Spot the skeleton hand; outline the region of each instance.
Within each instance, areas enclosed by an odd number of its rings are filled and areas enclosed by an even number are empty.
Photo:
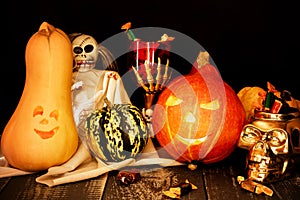
[[[172,74],[168,74],[168,72],[169,60],[168,59],[164,69],[164,73],[162,76],[161,61],[159,57],[158,56],[157,73],[155,79],[151,73],[150,65],[149,61],[146,60],[144,64],[147,77],[146,79],[146,83],[144,83],[144,81],[137,70],[133,67],[132,68],[134,72],[137,79],[138,84],[144,89],[146,93],[145,100],[145,107],[146,109],[150,109],[152,105],[155,95],[165,87],[166,83]]]
[[[84,85],[83,82],[84,81],[77,81],[79,82],[75,82],[71,87],[71,91],[78,90],[82,89],[83,85]]]
[[[147,83],[144,83],[144,82],[137,70],[133,67],[132,68],[134,72],[137,79],[138,84],[143,87],[143,88],[146,92],[147,93],[155,93],[163,89],[164,88],[167,81],[170,76],[168,73],[168,70],[169,60],[167,60],[163,76],[161,73],[161,61],[159,57],[158,56],[157,72],[157,76],[156,74],[155,81],[151,73],[150,65],[148,61],[146,60],[144,64],[146,72],[147,78]]]

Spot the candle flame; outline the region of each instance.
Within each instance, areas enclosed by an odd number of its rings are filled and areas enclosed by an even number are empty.
[[[190,112],[188,112],[185,117],[185,122],[189,123],[193,123],[197,120],[196,119],[192,113]]]

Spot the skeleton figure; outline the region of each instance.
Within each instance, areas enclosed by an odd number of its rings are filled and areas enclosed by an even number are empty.
[[[100,44],[97,43],[97,42],[92,36],[80,33],[73,33],[68,35],[72,43],[73,49],[74,64],[73,68],[74,72],[78,71],[82,72],[86,72],[92,69],[96,69],[105,70],[103,69],[119,72],[117,64],[114,59],[113,56],[109,50]]]
[[[142,109],[142,113],[144,117],[146,120],[149,132],[149,135],[152,137],[154,137],[152,122],[152,118],[153,110],[149,108],[148,109],[144,108]]]
[[[92,36],[79,33],[74,33],[69,35],[72,44],[73,50],[74,65],[73,72],[73,84],[71,89],[72,93],[73,112],[76,125],[78,128],[79,137],[83,132],[84,121],[88,114],[97,108],[102,108],[105,104],[104,99],[107,98],[112,103],[130,103],[130,100],[126,92],[119,74],[117,65],[110,51],[103,46],[97,43],[97,42]]]
[[[249,185],[261,186],[260,191],[265,186],[256,183],[268,183],[280,180],[290,175],[293,161],[291,156],[295,153],[300,153],[299,148],[300,113],[296,112],[283,114],[276,114],[259,111],[256,111],[252,122],[244,126],[238,142],[238,147],[249,150],[249,153],[247,159],[247,177],[248,175],[247,185],[244,189],[249,189]]]

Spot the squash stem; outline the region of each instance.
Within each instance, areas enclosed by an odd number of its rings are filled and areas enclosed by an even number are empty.
[[[111,109],[112,107],[112,103],[106,98],[104,98],[104,102],[108,105],[106,106]]]

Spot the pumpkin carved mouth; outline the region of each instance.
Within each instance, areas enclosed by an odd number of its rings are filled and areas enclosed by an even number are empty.
[[[51,130],[49,131],[43,131],[35,129],[33,130],[43,139],[48,139],[52,137],[53,137],[53,136],[57,131],[59,127],[56,127]]]
[[[203,143],[207,138],[207,136],[206,136],[199,138],[185,138],[181,136],[178,134],[176,134],[175,138],[182,142],[184,144],[189,145],[193,144],[191,145],[198,145]]]

